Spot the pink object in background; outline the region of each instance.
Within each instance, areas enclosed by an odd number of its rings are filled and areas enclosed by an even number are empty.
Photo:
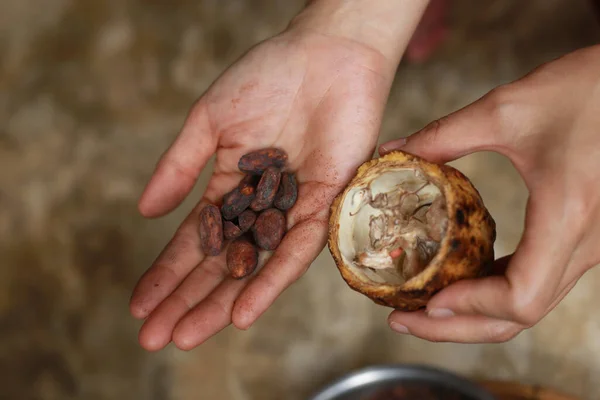
[[[426,61],[433,54],[446,38],[448,32],[446,24],[446,18],[451,0],[432,0],[425,12],[423,17],[413,35],[405,53],[405,57],[409,62],[418,63]]]
[[[594,8],[596,15],[600,23],[600,0],[591,0],[592,4],[593,9]]]
[[[404,58],[411,63],[419,63],[427,61],[435,52],[444,41],[448,34],[448,28],[446,19],[452,0],[431,0],[431,1],[422,18],[406,50]],[[590,0],[593,9],[600,23],[600,0]]]

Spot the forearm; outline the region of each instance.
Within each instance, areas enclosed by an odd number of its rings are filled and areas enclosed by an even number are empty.
[[[300,29],[307,29],[324,34],[341,37],[361,43],[376,50],[389,60],[392,65],[397,66],[430,0],[310,0],[306,8],[292,21],[292,25]]]

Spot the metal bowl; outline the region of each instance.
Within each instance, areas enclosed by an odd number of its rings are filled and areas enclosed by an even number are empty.
[[[333,382],[312,396],[307,400],[363,400],[382,390],[399,385],[418,384],[436,387],[443,390],[448,390],[470,400],[497,400],[493,395],[472,381],[445,370],[422,365],[391,364],[368,367],[346,375]]]

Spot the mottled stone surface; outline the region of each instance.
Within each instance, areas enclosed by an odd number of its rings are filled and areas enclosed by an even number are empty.
[[[177,212],[161,220],[145,221],[136,213],[136,200],[159,155],[175,136],[190,106],[220,72],[250,46],[282,29],[304,2],[299,0],[174,0],[3,0],[0,4],[0,336],[0,399],[86,400],[299,399],[343,372],[374,363],[410,361],[438,365],[475,377],[517,379],[529,383],[548,384],[590,400],[600,395],[600,330],[600,317],[589,306],[599,302],[600,270],[591,271],[555,311],[535,327],[507,344],[474,346],[432,343],[391,334],[384,321],[388,312],[347,288],[341,279],[325,251],[304,276],[248,332],[227,329],[198,349],[185,353],[172,348],[150,355],[137,346],[138,323],[129,318],[127,306],[130,290],[201,193],[206,173],[191,197]],[[433,60],[423,65],[401,65],[387,111],[381,141],[408,134],[434,119],[469,103],[496,85],[515,79],[540,63],[600,39],[600,31],[586,0],[549,0],[477,2],[461,0],[454,3],[451,37]],[[503,157],[478,154],[453,163],[473,179],[499,224],[498,255],[513,251],[522,230],[526,189],[509,163]]]

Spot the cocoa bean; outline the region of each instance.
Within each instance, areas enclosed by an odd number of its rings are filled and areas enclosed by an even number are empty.
[[[232,220],[248,208],[256,196],[256,192],[254,182],[256,178],[251,175],[246,175],[240,182],[237,187],[223,196],[223,203],[221,207],[221,211],[225,220]]]
[[[255,191],[255,189],[260,179],[260,176],[249,174],[245,174],[244,176],[238,185],[238,188],[239,186],[241,192],[245,194],[251,194],[252,191]]]
[[[257,217],[255,212],[249,209],[247,209],[238,216],[238,225],[242,233],[246,232],[252,227],[255,222]]]
[[[218,207],[214,205],[209,204],[200,211],[199,217],[200,221],[199,228],[200,243],[202,251],[208,256],[215,256],[219,255],[222,249],[224,240],[223,231],[223,226],[222,217]]]
[[[240,228],[236,224],[231,221],[225,221],[223,225],[224,239],[229,240],[234,239],[238,237],[243,233]]]
[[[258,250],[246,237],[240,237],[231,243],[227,250],[226,263],[232,277],[236,279],[240,279],[252,273],[256,269],[258,262]]]
[[[274,250],[280,243],[286,231],[286,219],[283,213],[279,210],[275,208],[269,208],[258,215],[258,216],[252,228],[253,236],[256,243],[261,249],[268,250]]]
[[[277,148],[267,148],[254,151],[243,155],[238,162],[238,167],[241,171],[257,175],[261,174],[269,167],[273,166],[280,169],[284,167],[288,158],[287,153],[281,149]]]
[[[279,188],[274,200],[274,206],[280,210],[285,211],[291,208],[295,203],[297,199],[297,183],[295,175],[288,172],[284,172],[281,177]]]
[[[270,207],[273,203],[276,194],[278,190],[281,177],[281,170],[273,166],[269,166],[264,172],[256,188],[256,194],[249,207],[254,211],[261,211]]]
[[[238,216],[242,212],[249,206],[254,198],[254,192],[250,195],[244,194],[241,192],[239,188],[235,188],[230,192],[224,195],[223,200],[223,204],[221,210],[223,214],[223,218],[227,220],[231,220]]]

